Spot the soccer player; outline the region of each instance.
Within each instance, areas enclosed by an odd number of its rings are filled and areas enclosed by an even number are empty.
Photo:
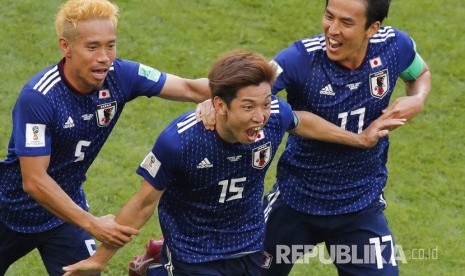
[[[343,130],[307,112],[293,112],[288,104],[271,94],[271,87],[276,75],[275,67],[260,55],[244,51],[234,51],[223,56],[214,64],[208,76],[213,102],[216,112],[216,131],[209,131],[196,120],[194,111],[188,112],[174,120],[159,136],[152,150],[141,163],[137,171],[144,179],[141,190],[129,200],[116,217],[118,223],[138,229],[152,216],[158,201],[159,220],[164,238],[162,261],[164,265],[149,269],[148,275],[174,274],[179,275],[260,275],[264,234],[264,220],[261,203],[264,186],[265,173],[286,131],[290,131],[296,135],[346,143],[355,146],[369,147],[374,145],[381,136],[387,135],[386,127],[403,125],[403,121],[394,119],[377,121],[360,135]],[[96,273],[102,271],[118,248],[102,244],[94,255],[89,259],[65,268],[66,276]]]
[[[383,194],[388,175],[386,166],[389,143],[387,136],[371,149],[361,149],[301,138],[291,134],[277,167],[277,182],[273,190],[266,198],[269,203],[265,211],[267,219],[266,227],[264,275],[288,275],[293,265],[292,260],[296,257],[285,252],[295,252],[304,245],[308,249],[321,242],[325,243],[340,275],[398,275],[398,269],[395,256],[395,242],[383,212],[386,206]],[[427,66],[416,50],[414,41],[404,32],[389,26],[381,26],[383,19],[387,17],[391,0],[327,0],[322,22],[323,34],[299,40],[277,54],[273,62],[279,66],[279,76],[273,87],[273,94],[286,89],[288,102],[296,110],[307,110],[347,130],[358,133],[384,112],[392,112],[390,116],[398,116],[409,120],[422,111],[431,87],[430,73]],[[396,83],[399,78],[405,82],[406,95],[389,104]]]
[[[49,275],[61,275],[63,266],[89,257],[95,251],[95,243],[92,236],[103,242],[121,246],[131,240],[132,235],[138,234],[137,230],[115,223],[112,216],[96,217],[87,212],[88,207],[82,187],[86,172],[105,142],[116,123],[126,103],[139,96],[158,97],[175,100],[199,102],[210,97],[207,78],[191,80],[162,72],[140,63],[116,58],[116,34],[118,7],[106,0],[70,0],[63,5],[57,15],[55,23],[59,47],[64,57],[56,64],[35,75],[22,89],[12,112],[13,126],[6,159],[0,162],[0,275],[4,274],[11,264],[32,250],[38,248]]]

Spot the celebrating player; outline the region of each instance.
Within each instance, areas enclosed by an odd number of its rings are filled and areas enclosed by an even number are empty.
[[[271,94],[271,87],[276,75],[275,67],[258,54],[242,51],[234,51],[223,56],[214,64],[208,76],[212,99],[216,112],[216,131],[208,131],[196,119],[194,110],[175,119],[159,136],[152,150],[141,163],[137,171],[144,179],[141,190],[129,200],[116,217],[118,223],[138,229],[151,217],[158,203],[159,218],[164,240],[161,262],[164,266],[156,265],[148,270],[147,275],[164,275],[173,273],[183,275],[259,275],[261,270],[264,223],[261,201],[264,187],[265,174],[286,131],[308,138],[315,138],[362,147],[370,147],[388,133],[387,128],[403,125],[403,120],[393,119],[376,121],[361,134],[352,133],[327,122],[308,112],[293,112],[288,104]],[[64,268],[65,276],[90,274],[102,271],[118,248],[103,244],[90,259]],[[135,271],[143,275],[147,271]]]
[[[300,247],[310,248],[321,242],[325,243],[340,275],[398,275],[398,269],[395,257],[395,243],[383,212],[386,205],[383,194],[388,175],[386,166],[389,143],[388,138],[381,139],[377,145],[370,149],[359,149],[301,138],[291,134],[277,167],[277,182],[274,190],[266,198],[269,203],[265,210],[268,218],[266,225],[265,258],[263,275],[288,275],[296,256],[282,254]],[[388,26],[382,27],[381,23],[388,13],[391,0],[326,0],[326,8],[322,20],[323,34],[299,40],[279,53],[273,60],[278,65],[280,74],[273,87],[273,94],[285,89],[289,103],[295,110],[307,110],[347,130],[358,133],[384,112],[390,112],[394,116],[410,119],[422,111],[431,87],[430,72],[417,51],[413,40],[404,32]],[[406,95],[388,104],[398,78],[405,81]]]
[[[92,236],[105,243],[121,246],[129,241],[139,231],[116,223],[112,216],[96,217],[87,212],[88,207],[82,187],[86,172],[105,142],[116,123],[126,103],[139,96],[158,97],[175,100],[198,102],[210,97],[207,79],[189,80],[165,73],[140,63],[116,58],[116,33],[118,10],[115,5],[105,0],[70,0],[63,5],[57,15],[55,22],[59,45],[64,57],[56,64],[45,69],[33,77],[22,89],[13,111],[13,128],[6,159],[0,162],[0,275],[4,274],[11,264],[35,248],[39,250],[49,275],[63,275],[62,267],[87,258],[95,251],[95,243]]]

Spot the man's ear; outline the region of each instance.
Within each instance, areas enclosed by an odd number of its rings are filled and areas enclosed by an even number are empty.
[[[367,35],[368,39],[369,39],[375,35],[377,33],[381,26],[381,22],[379,21],[375,21],[369,28],[367,31]]]
[[[71,43],[66,38],[62,37],[60,37],[58,42],[59,46],[60,49],[63,55],[63,56],[68,58],[71,57]]]
[[[226,114],[227,107],[226,104],[220,97],[216,96],[213,99],[213,104],[217,114],[223,115]]]

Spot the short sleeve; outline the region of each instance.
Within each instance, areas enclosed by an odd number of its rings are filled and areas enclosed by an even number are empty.
[[[127,60],[115,59],[113,66],[120,82],[120,84],[123,88],[123,92],[127,93],[128,101],[129,101],[139,96],[145,96],[149,97],[156,96],[161,92],[167,78],[167,74],[149,66],[136,62]]]
[[[161,191],[163,190],[177,179],[178,164],[180,163],[181,149],[178,135],[176,125],[171,125],[163,131],[159,136],[152,149],[146,156],[137,169],[137,173],[141,176],[156,189]]]
[[[24,89],[20,94],[13,110],[13,133],[15,149],[15,153],[20,156],[34,156],[51,155],[51,143],[52,139],[50,130],[54,123],[53,109],[45,97],[40,93],[31,89]]]
[[[296,84],[301,83],[298,79],[302,74],[301,72],[306,68],[305,63],[305,59],[300,52],[296,42],[289,47],[280,51],[271,62],[277,67],[277,78],[273,85],[272,92],[275,95],[284,89],[291,90]]]

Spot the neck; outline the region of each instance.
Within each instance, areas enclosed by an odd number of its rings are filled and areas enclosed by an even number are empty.
[[[215,129],[219,137],[224,141],[228,143],[236,143],[237,141],[227,127],[225,121],[224,121],[222,116],[218,115],[216,117],[216,122]]]

